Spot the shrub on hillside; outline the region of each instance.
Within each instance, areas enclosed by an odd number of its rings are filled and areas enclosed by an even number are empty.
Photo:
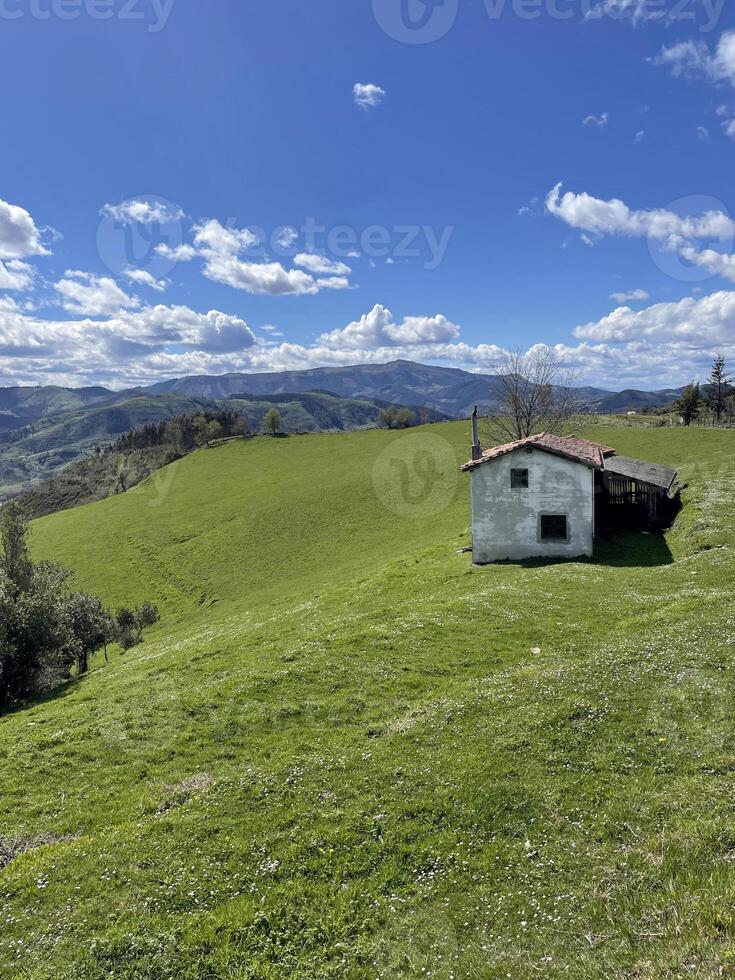
[[[0,511],[0,640],[0,714],[29,698],[52,689],[70,678],[75,671],[78,676],[88,671],[89,656],[117,636],[117,625],[105,611],[99,599],[81,592],[72,592],[67,588],[73,572],[49,562],[33,563],[27,544],[28,525],[17,505],[8,505]],[[139,638],[143,628],[158,619],[158,609],[146,602],[135,614],[135,633]]]
[[[153,625],[160,620],[160,614],[156,606],[146,601],[137,609],[131,609],[124,607],[118,609],[115,615],[115,639],[124,650],[129,650],[142,642],[142,634],[145,627]]]
[[[391,406],[383,409],[379,412],[379,420],[380,424],[390,429],[397,429],[409,427],[415,424],[415,414],[409,409],[395,406]]]

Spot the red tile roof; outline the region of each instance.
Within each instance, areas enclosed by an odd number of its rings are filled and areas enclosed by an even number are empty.
[[[535,448],[599,470],[604,469],[604,458],[615,454],[615,450],[590,441],[573,436],[561,436],[548,433],[542,433],[486,450],[479,459],[469,462],[461,468],[465,471],[469,471],[483,464],[523,448]]]

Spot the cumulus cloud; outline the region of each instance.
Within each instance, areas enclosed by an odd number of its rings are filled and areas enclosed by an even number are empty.
[[[597,235],[622,235],[632,237],[648,237],[658,241],[689,239],[709,239],[730,240],[735,233],[735,221],[722,211],[709,211],[696,217],[682,217],[667,209],[633,210],[620,199],[605,200],[596,198],[585,192],[580,194],[567,192],[562,195],[560,182],[549,193],[546,200],[547,211],[571,227]]]
[[[54,288],[62,298],[62,307],[69,312],[92,316],[113,314],[122,309],[140,306],[140,301],[135,297],[131,297],[122,290],[111,277],[98,277],[92,274],[76,270],[67,270],[62,279],[54,284]]]
[[[16,259],[4,262],[0,261],[0,289],[21,291],[30,289],[34,282],[35,274],[35,270],[31,265]]]
[[[154,250],[157,254],[166,259],[176,262],[189,261],[195,258],[198,254],[196,249],[192,246],[188,244],[183,244],[176,246],[170,246],[164,243],[156,245]]]
[[[157,279],[149,272],[143,269],[131,268],[126,268],[122,273],[123,277],[132,282],[149,287],[157,291],[164,291],[168,284],[166,280],[161,280]]]
[[[459,335],[459,328],[440,313],[432,317],[406,316],[400,324],[395,324],[391,310],[377,303],[370,312],[345,327],[320,335],[318,342],[330,348],[367,349],[388,346],[415,345],[446,343],[457,339]]]
[[[164,224],[182,219],[184,215],[183,211],[178,205],[158,199],[133,198],[117,204],[105,204],[100,213],[118,223],[126,225],[139,224]]]
[[[610,298],[621,304],[632,301],[644,301],[649,299],[649,294],[646,290],[640,289],[635,289],[628,292],[615,292],[610,294]]]
[[[674,341],[679,344],[686,343],[700,348],[732,347],[735,343],[735,291],[720,291],[701,298],[688,297],[677,302],[659,303],[636,312],[623,306],[598,321],[579,326],[573,331],[576,338],[617,343],[638,340]]]
[[[345,276],[351,273],[351,268],[342,262],[330,260],[323,256],[310,253],[299,253],[293,258],[293,263],[315,274],[328,275]]]
[[[296,257],[303,268],[286,268],[281,262],[264,260],[244,253],[262,246],[258,236],[248,228],[225,227],[217,219],[210,219],[193,226],[193,245],[185,244],[173,248],[161,244],[155,249],[160,256],[177,261],[186,261],[198,257],[203,261],[202,270],[206,278],[255,295],[313,295],[323,290],[346,289],[350,287],[348,276],[351,271],[344,263],[333,263],[325,258],[304,253]],[[321,271],[328,274],[320,278]]]
[[[275,245],[279,248],[286,250],[292,247],[298,239],[299,235],[296,229],[290,226],[284,226],[276,232],[275,241]]]
[[[26,313],[8,298],[0,299],[0,379],[8,383],[39,383],[133,385],[189,374],[220,374],[231,371],[275,371],[366,363],[380,363],[399,358],[454,365],[491,374],[503,359],[506,350],[494,343],[467,344],[459,339],[457,327],[440,315],[433,317],[406,316],[397,324],[387,308],[380,305],[347,327],[324,334],[310,345],[256,339],[247,324],[237,317],[215,311],[203,315],[183,306],[158,306],[122,311],[105,319],[44,320]],[[623,306],[600,321],[575,328],[576,344],[556,344],[552,350],[565,363],[594,385],[615,388],[634,385],[659,387],[705,374],[712,355],[720,350],[735,358],[735,292],[653,306],[637,312]]]
[[[646,210],[632,210],[619,199],[602,200],[586,194],[561,193],[561,185],[557,185],[548,195],[546,203],[548,212],[559,218],[571,227],[584,231],[582,238],[589,232],[599,238],[605,235],[618,235],[632,237],[647,237],[658,244],[660,248],[674,252],[691,264],[735,282],[735,256],[704,246],[703,241],[715,240],[730,246],[735,236],[735,221],[722,211],[712,210],[697,216],[680,216],[666,209]]]
[[[22,259],[33,256],[51,254],[42,243],[41,234],[29,212],[19,206],[0,200],[0,260],[7,260]]]
[[[0,303],[0,354],[8,370],[15,369],[18,383],[30,375],[43,375],[58,379],[64,371],[70,372],[76,386],[84,380],[131,382],[139,375],[155,376],[154,359],[165,356],[172,365],[176,359],[196,352],[213,357],[229,354],[240,354],[257,344],[254,334],[242,319],[214,310],[203,315],[184,306],[156,306],[133,310],[122,310],[103,320],[93,319],[49,320],[25,314],[14,304]]]
[[[381,87],[371,83],[355,83],[353,90],[353,95],[355,104],[362,109],[367,110],[379,106],[385,97],[386,93]]]

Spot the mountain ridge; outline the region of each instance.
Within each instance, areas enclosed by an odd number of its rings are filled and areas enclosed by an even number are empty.
[[[329,392],[340,397],[386,401],[414,408],[427,407],[456,418],[468,416],[475,404],[491,409],[497,402],[498,380],[496,375],[472,373],[459,368],[428,365],[402,359],[384,363],[312,368],[288,371],[255,373],[232,372],[221,375],[189,375],[116,391],[97,386],[74,389],[55,386],[0,388],[0,431],[17,428],[47,416],[94,404],[101,406],[137,396],[175,395],[216,401],[244,393],[250,396],[298,394],[315,391]],[[673,400],[683,389],[670,387],[654,390],[629,388],[618,392],[592,386],[582,386],[577,389],[579,400],[587,412],[614,413],[662,406]]]

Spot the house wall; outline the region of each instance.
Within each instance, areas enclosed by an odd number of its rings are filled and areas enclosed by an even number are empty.
[[[500,560],[519,560],[536,557],[575,557],[592,555],[594,532],[594,469],[536,449],[529,450],[524,448],[483,464],[471,471],[473,559],[477,565]],[[568,540],[561,542],[541,542],[539,520],[540,514],[565,514],[567,518]],[[512,490],[510,470],[529,469],[529,488]]]

